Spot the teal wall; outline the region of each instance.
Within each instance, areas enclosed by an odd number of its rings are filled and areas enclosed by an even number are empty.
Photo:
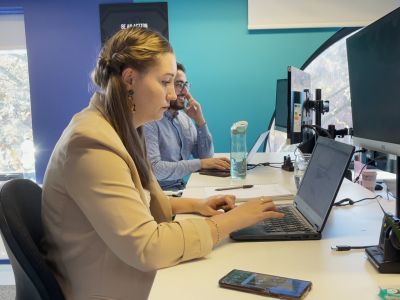
[[[259,134],[266,129],[274,109],[276,79],[286,78],[286,70],[288,65],[300,67],[313,52],[326,40],[335,33],[337,29],[274,30],[247,31],[247,0],[191,0],[168,0],[169,20],[169,36],[178,60],[186,66],[188,77],[192,84],[192,94],[201,103],[205,116],[214,138],[216,152],[229,152],[230,138],[229,133],[230,125],[236,120],[245,120],[249,121],[248,138],[248,143],[250,147]],[[133,1],[135,2],[153,2],[155,1]]]
[[[228,152],[230,143],[229,128],[235,120],[249,120],[249,145],[253,142],[258,134],[265,130],[274,109],[276,79],[285,77],[287,65],[301,66],[311,53],[334,33],[337,29],[255,31],[250,33],[247,29],[247,0],[168,0],[169,12],[170,38],[179,60],[187,66],[189,79],[193,84],[192,94],[201,103],[214,138],[216,152]],[[0,7],[21,7],[24,11],[29,67],[33,136],[36,149],[36,179],[41,182],[51,153],[59,137],[73,115],[87,105],[91,94],[89,75],[95,64],[95,59],[100,47],[99,13],[98,5],[102,3],[129,3],[133,0],[92,0],[88,1],[76,0],[0,0]]]

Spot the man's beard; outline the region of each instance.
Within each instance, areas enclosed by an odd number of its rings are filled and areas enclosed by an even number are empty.
[[[184,103],[180,104],[180,100],[179,102],[176,98],[176,100],[171,100],[170,103],[170,109],[179,110],[183,110],[185,108]]]

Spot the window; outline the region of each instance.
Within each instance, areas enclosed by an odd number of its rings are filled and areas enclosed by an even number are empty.
[[[32,126],[27,54],[25,42],[25,35],[23,14],[4,13],[0,7],[0,120],[1,124],[0,129],[0,180],[23,176],[32,179],[35,177],[34,162],[34,149],[32,133]]]
[[[335,125],[336,129],[352,128],[352,120],[351,103],[347,59],[346,39],[360,28],[351,27],[341,29],[316,50],[314,54],[307,60],[301,68],[303,70],[311,75],[311,87],[312,97],[315,98],[315,89],[322,89],[322,100],[329,100],[329,112],[322,115],[321,122],[321,126],[326,129],[331,125]],[[269,147],[269,151],[289,151],[294,149],[286,144],[286,134],[273,130],[270,136]],[[351,136],[346,136],[343,141],[351,144]]]
[[[315,89],[319,87],[322,91],[322,100],[329,100],[329,112],[322,115],[321,122],[322,128],[328,128],[328,125],[335,125],[336,129],[352,128],[351,100],[350,96],[346,41],[347,38],[354,33],[353,28],[349,34],[346,30],[346,35],[342,36],[339,31],[337,40],[324,48],[325,49],[312,59],[303,70],[311,75],[311,91],[315,95]]]

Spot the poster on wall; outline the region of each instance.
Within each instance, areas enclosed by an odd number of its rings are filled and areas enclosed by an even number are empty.
[[[157,3],[136,3],[114,4],[100,4],[100,22],[101,38],[102,46],[106,40],[119,30],[134,27],[145,27],[160,32],[165,38],[169,39],[168,24],[168,8],[166,2],[161,2]]]

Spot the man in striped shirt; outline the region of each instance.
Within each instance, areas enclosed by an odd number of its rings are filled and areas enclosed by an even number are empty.
[[[148,157],[152,165],[153,170],[161,186],[165,190],[179,190],[185,187],[184,177],[201,169],[216,169],[225,170],[230,168],[230,164],[228,158],[213,158],[214,152],[212,138],[203,115],[200,104],[192,97],[189,91],[191,85],[187,80],[184,65],[177,63],[177,74],[174,80],[175,91],[178,98],[170,102],[170,107],[165,113],[161,120],[149,123],[143,126],[143,130],[145,137]]]

